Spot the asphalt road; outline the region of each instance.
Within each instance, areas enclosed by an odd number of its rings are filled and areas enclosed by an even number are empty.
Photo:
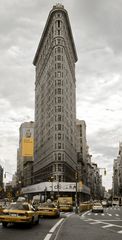
[[[52,219],[45,218],[40,219],[39,225],[36,225],[31,228],[24,226],[18,226],[10,225],[4,229],[0,223],[0,239],[3,240],[40,240],[83,240],[117,240],[122,239],[122,207],[109,207],[104,210],[104,213],[93,213],[90,211],[84,213],[80,215],[76,215],[75,213],[61,213],[61,217],[58,219],[50,218]]]

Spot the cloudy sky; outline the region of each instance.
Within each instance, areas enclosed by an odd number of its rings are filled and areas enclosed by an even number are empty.
[[[113,159],[117,157],[118,151],[119,141],[122,141],[122,49],[122,0],[59,0],[68,11],[76,47],[78,56],[78,61],[76,65],[77,95],[77,118],[85,120],[87,127],[87,139],[93,161],[97,163],[99,167],[105,167],[107,171],[107,175],[103,177],[103,184],[109,189],[112,184],[112,175]],[[0,0],[0,114],[0,163],[7,172],[14,173],[16,169],[16,154],[18,145],[19,127],[22,122],[34,120],[34,93],[35,71],[32,62],[43,30],[50,10],[57,1],[41,0]],[[6,176],[10,180],[10,173]]]

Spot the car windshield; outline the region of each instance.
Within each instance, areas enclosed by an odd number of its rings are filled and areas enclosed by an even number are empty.
[[[12,210],[29,210],[29,205],[28,204],[14,203],[10,205],[7,209]]]
[[[55,208],[56,206],[52,203],[44,203],[39,206],[40,207],[44,207]]]
[[[101,203],[94,203],[94,206],[101,206]]]

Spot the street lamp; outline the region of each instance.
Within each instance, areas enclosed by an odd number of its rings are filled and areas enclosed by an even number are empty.
[[[49,181],[53,182],[52,183],[52,187],[51,198],[55,198],[54,197],[53,184],[54,177],[52,176],[51,176]]]

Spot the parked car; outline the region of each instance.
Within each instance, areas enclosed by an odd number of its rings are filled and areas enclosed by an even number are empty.
[[[109,206],[108,205],[107,201],[105,200],[102,201],[102,206],[105,207]]]
[[[39,216],[46,217],[59,217],[60,216],[60,212],[58,208],[54,203],[50,203],[46,202],[47,203],[43,203],[39,205],[37,209]]]
[[[15,203],[11,203],[9,207],[3,210],[1,215],[0,216],[0,222],[2,222],[3,227],[7,227],[8,223],[25,223],[31,226],[35,223],[39,223],[39,217],[38,213],[33,207],[33,206],[27,203],[19,202],[13,202]]]
[[[112,200],[108,200],[108,207],[111,207],[112,205]]]
[[[95,213],[99,212],[103,213],[104,211],[102,204],[99,202],[95,203],[94,203],[92,207],[92,212],[97,212]]]

